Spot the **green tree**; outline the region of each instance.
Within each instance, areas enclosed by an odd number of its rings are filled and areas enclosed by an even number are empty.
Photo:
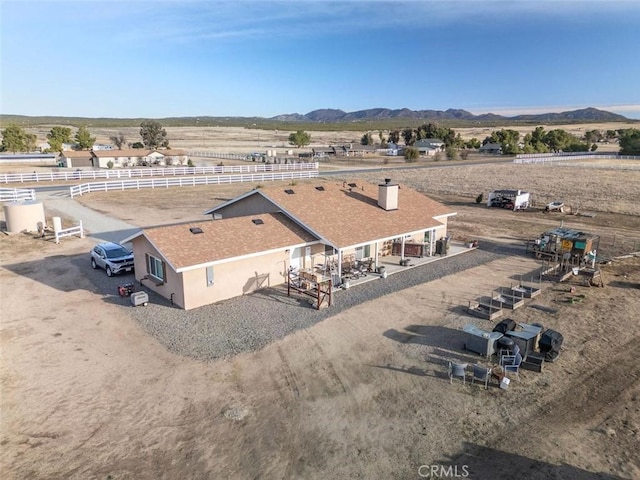
[[[482,144],[493,143],[497,143],[501,145],[502,153],[505,154],[514,154],[519,153],[520,149],[519,144],[519,139],[520,135],[518,131],[510,129],[502,129],[499,131],[493,131],[490,136],[485,138]]]
[[[406,162],[412,163],[416,162],[419,157],[419,152],[417,148],[413,147],[408,147],[404,148],[404,157]]]
[[[86,126],[81,126],[76,133],[75,139],[79,146],[81,150],[87,150],[93,147],[97,138],[92,137]]]
[[[288,138],[288,143],[295,146],[298,148],[311,144],[311,138],[309,133],[299,130],[294,133],[291,133]]]
[[[29,134],[22,128],[16,125],[8,125],[5,129],[1,131],[2,139],[1,147],[2,151],[13,152],[13,153],[20,152],[26,152],[35,150],[36,140],[36,134]]]
[[[140,126],[140,134],[143,143],[146,148],[153,149],[170,146],[169,144],[166,131],[159,122],[152,120],[144,120]]]
[[[617,130],[607,130],[605,136],[606,139],[610,141],[611,140],[615,139],[618,135],[619,134],[615,131]]]
[[[594,130],[586,131],[583,139],[590,143],[594,143],[599,141],[603,139],[604,137],[603,133],[599,130],[595,129]]]
[[[619,141],[620,149],[619,153],[625,155],[640,155],[640,130],[633,128],[631,129],[626,129],[622,130],[619,134]]]
[[[525,135],[524,140],[524,145],[523,149],[524,153],[544,153],[550,151],[545,142],[545,135],[544,127],[539,126],[534,129],[534,131]]]
[[[566,146],[563,150],[563,151],[570,152],[588,152],[590,149],[591,145],[589,143],[585,143],[578,141],[580,140],[575,139],[575,141]]]
[[[373,138],[370,132],[368,132],[362,136],[361,141],[361,145],[374,145]]]
[[[54,126],[51,130],[47,135],[48,142],[50,147],[50,151],[55,152],[61,152],[63,149],[63,143],[71,143],[71,128],[59,126]]]
[[[475,137],[464,143],[465,148],[472,149],[479,149],[482,144],[481,143],[478,139]]]
[[[400,141],[400,137],[401,137],[400,131],[396,130],[389,132],[389,142],[391,142],[397,145]]]
[[[551,151],[555,152],[566,151],[569,146],[578,140],[570,134],[564,130],[560,129],[555,129],[550,131],[545,134],[545,143]]]
[[[401,134],[404,141],[407,146],[413,145],[416,139],[415,131],[410,128],[406,128],[402,130]]]

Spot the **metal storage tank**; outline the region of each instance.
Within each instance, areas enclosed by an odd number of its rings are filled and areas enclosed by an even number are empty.
[[[4,213],[6,224],[7,233],[17,233],[25,231],[32,232],[38,231],[38,222],[45,226],[45,218],[44,207],[42,201],[34,200],[26,200],[22,201],[12,202],[4,205]]]

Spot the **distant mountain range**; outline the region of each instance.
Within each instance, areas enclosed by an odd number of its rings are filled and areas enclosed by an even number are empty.
[[[312,127],[308,124],[343,124],[345,129],[358,129],[364,123],[379,125],[392,125],[398,128],[407,123],[426,122],[471,126],[475,124],[490,125],[537,124],[565,124],[607,122],[639,122],[621,115],[594,108],[588,108],[558,113],[546,113],[534,115],[521,115],[510,117],[489,113],[475,115],[463,109],[433,110],[423,110],[374,108],[352,112],[348,112],[338,109],[320,109],[304,114],[284,114],[269,118],[261,117],[218,117],[210,116],[170,117],[157,119],[167,126],[243,126],[252,125],[256,128],[278,128],[277,123],[289,124],[287,128],[296,128],[294,124],[305,124]],[[107,118],[44,116],[29,116],[0,113],[0,128],[11,123],[24,126],[51,125],[90,125],[94,127],[126,127],[137,126],[146,118]]]
[[[411,119],[430,121],[450,121],[454,120],[470,122],[539,122],[543,123],[550,122],[606,122],[629,121],[625,116],[590,107],[582,109],[557,113],[547,113],[532,115],[521,115],[508,117],[490,113],[475,115],[463,109],[431,110],[392,109],[378,108],[349,112],[338,109],[323,109],[315,110],[306,114],[285,114],[272,117],[271,120],[289,122],[324,122],[328,123],[345,122],[354,122],[370,120]]]

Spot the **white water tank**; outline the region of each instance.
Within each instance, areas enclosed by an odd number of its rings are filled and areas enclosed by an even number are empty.
[[[34,200],[24,200],[22,201],[12,202],[4,205],[4,211],[7,233],[17,233],[25,231],[30,232],[38,232],[38,223],[45,224],[45,220],[44,207],[42,201]]]

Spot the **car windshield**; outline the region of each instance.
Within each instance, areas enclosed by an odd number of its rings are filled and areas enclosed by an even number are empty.
[[[119,247],[115,247],[108,249],[105,250],[107,258],[117,258],[131,255],[131,252],[124,247],[120,246]]]

